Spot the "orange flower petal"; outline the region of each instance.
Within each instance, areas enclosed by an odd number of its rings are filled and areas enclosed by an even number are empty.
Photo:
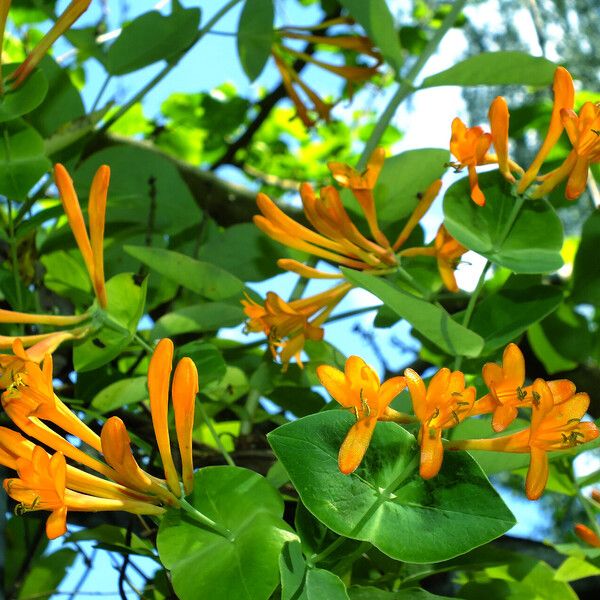
[[[321,365],[316,369],[316,373],[321,383],[327,390],[330,395],[342,406],[348,408],[355,406],[360,402],[356,392],[352,390],[344,373],[334,367],[327,365]]]
[[[110,177],[110,169],[107,165],[103,165],[98,169],[92,182],[89,199],[88,209],[91,247],[93,256],[94,268],[94,276],[93,283],[95,292],[99,303],[102,308],[106,308],[107,304],[107,299],[105,286],[104,267],[104,252],[103,247],[107,196]]]
[[[426,387],[422,379],[414,370],[409,368],[404,371],[404,375],[409,391],[415,415],[422,421],[426,420],[430,417],[426,398]]]
[[[441,468],[443,460],[443,447],[441,437],[442,433],[440,429],[427,427],[425,423],[421,429],[421,444],[420,467],[420,476],[424,479],[430,479],[436,476]]]
[[[505,430],[514,420],[517,416],[518,412],[517,408],[513,405],[507,404],[509,405],[503,405],[497,406],[493,413],[492,426],[495,432],[500,432]]]
[[[531,454],[530,465],[527,474],[525,487],[527,496],[529,500],[536,500],[540,498],[545,488],[549,474],[549,467],[547,454],[545,450],[535,447],[531,447]]]
[[[366,418],[360,420],[352,426],[341,445],[338,457],[338,465],[341,472],[347,475],[356,470],[360,464],[367,450],[377,422],[377,418]]]
[[[518,346],[511,342],[505,349],[503,353],[503,370],[506,384],[512,386],[517,387],[522,386],[525,380],[525,363],[523,355]]]
[[[63,506],[51,512],[46,522],[46,534],[49,540],[55,539],[63,535],[67,532],[66,520],[67,514],[67,506]]]

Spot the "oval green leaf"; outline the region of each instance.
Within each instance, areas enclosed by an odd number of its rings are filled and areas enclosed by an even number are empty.
[[[516,200],[510,193],[508,185],[496,171],[479,175],[480,186],[486,196],[486,204],[482,208],[471,201],[468,179],[464,178],[452,185],[447,191],[444,198],[444,205],[445,224],[450,233],[464,246],[484,256],[496,264],[506,267],[517,273],[548,273],[559,269],[563,263],[560,253],[563,241],[563,230],[561,222],[553,208],[545,200],[529,201],[525,202],[509,234],[502,243],[502,238],[506,224],[511,214]]]
[[[419,449],[414,437],[397,424],[383,422],[378,424],[363,463],[352,475],[346,476],[339,471],[337,457],[340,445],[355,419],[344,411],[332,410],[309,416],[278,428],[267,436],[271,446],[288,473],[305,506],[325,525],[340,535],[370,542],[392,558],[413,563],[436,562],[458,556],[503,534],[515,524],[515,519],[474,460],[466,453],[446,453],[442,469],[436,478],[426,481],[419,476]]]
[[[260,75],[269,57],[274,38],[273,22],[275,14],[272,0],[246,0],[240,16],[238,27],[237,48],[239,59],[243,69],[248,78],[252,82]]]
[[[48,82],[42,70],[36,69],[16,91],[6,91],[4,95],[0,97],[0,122],[9,121],[32,111],[42,103],[48,91]],[[2,67],[4,78],[12,72],[19,66],[16,64],[9,64]]]
[[[557,65],[545,58],[532,56],[523,52],[515,51],[501,51],[497,52],[486,52],[474,55],[446,70],[426,78],[422,83],[421,88],[450,85],[463,86],[490,85],[506,85],[517,84],[533,86],[544,86],[552,83]]]
[[[195,508],[232,532],[233,537],[231,541],[195,521],[180,510],[172,509],[162,518],[157,538],[157,545],[160,558],[166,568],[170,569],[174,588],[180,600],[196,600],[200,598],[215,600],[263,600],[269,597],[279,582],[278,560],[283,544],[296,538],[282,518],[283,502],[279,493],[259,474],[239,467],[219,466],[200,469],[195,475],[195,488],[188,500]]]
[[[484,342],[479,335],[456,322],[444,309],[430,303],[397,288],[387,281],[380,277],[375,277],[362,272],[342,268],[345,278],[352,283],[367,290],[376,296],[401,317],[405,319],[420,333],[440,348],[449,354],[473,357],[478,356],[483,348]]]
[[[243,282],[226,271],[210,263],[199,261],[180,253],[160,248],[124,245],[124,251],[146,265],[153,271],[206,298],[213,300],[218,300],[241,294],[244,287]]]

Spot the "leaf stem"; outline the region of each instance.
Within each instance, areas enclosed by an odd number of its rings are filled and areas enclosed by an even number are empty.
[[[466,0],[459,0],[454,3],[451,11],[447,14],[439,28],[423,50],[414,64],[406,75],[402,79],[398,89],[390,101],[377,122],[367,142],[357,165],[359,171],[364,169],[370,156],[379,143],[399,106],[415,89],[413,84],[422,69],[429,59],[437,50],[442,39],[455,22],[466,3]]]
[[[213,438],[216,445],[223,457],[229,466],[236,466],[234,461],[229,453],[225,448],[211,420],[206,413],[203,406],[201,402],[198,402],[196,406],[200,415],[202,419],[206,425],[210,433]]]
[[[260,392],[253,388],[248,393],[246,402],[245,407],[247,415],[241,425],[240,432],[241,435],[247,435],[251,433],[253,422],[254,415],[256,411],[258,404],[260,396]]]
[[[307,559],[307,564],[311,567],[322,561],[345,543],[350,539],[343,536],[340,536],[333,542],[322,551],[319,553],[315,553]]]
[[[194,519],[230,541],[233,541],[234,537],[231,531],[227,528],[219,524],[205,515],[194,507],[183,498],[179,498],[179,502],[180,508]]]

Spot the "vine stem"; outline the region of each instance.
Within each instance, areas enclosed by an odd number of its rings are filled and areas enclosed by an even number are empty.
[[[197,405],[198,410],[202,419],[205,423],[210,433],[214,440],[217,447],[225,460],[229,466],[236,466],[234,461],[229,453],[225,448],[211,420],[206,413],[203,407],[201,401]]]
[[[466,4],[466,0],[459,0],[453,4],[452,10],[446,16],[441,25],[409,71],[402,79],[398,89],[379,118],[365,146],[357,165],[357,170],[361,171],[365,168],[368,160],[373,151],[377,146],[400,104],[415,90],[414,82],[422,69],[429,59],[437,50],[442,39],[455,22]]]
[[[198,31],[191,43],[167,63],[163,69],[157,73],[157,75],[140,90],[109,119],[106,121],[98,131],[100,133],[104,132],[108,129],[145,96],[153,88],[161,81],[177,66],[179,62],[186,54],[203,36],[207,34],[214,25],[241,0],[230,0]]]

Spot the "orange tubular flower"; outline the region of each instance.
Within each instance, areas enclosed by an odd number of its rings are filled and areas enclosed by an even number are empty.
[[[164,338],[157,344],[151,359],[148,371],[148,388],[150,400],[150,406],[154,431],[165,474],[166,481],[172,493],[179,498],[181,494],[177,470],[174,463],[171,451],[168,420],[169,386],[174,350],[173,342],[168,338]]]
[[[400,255],[405,257],[420,256],[434,256],[437,260],[439,273],[446,288],[452,292],[458,292],[459,288],[454,273],[457,267],[460,257],[469,250],[450,235],[444,225],[441,225],[436,235],[433,246],[414,248],[410,248],[400,252]]]
[[[476,170],[476,166],[495,163],[496,159],[487,154],[492,142],[492,136],[488,133],[484,133],[482,128],[478,126],[469,128],[457,116],[452,123],[452,133],[450,143],[450,151],[457,159],[459,163],[449,163],[458,172],[466,166],[468,170],[469,180],[471,191],[471,199],[480,206],[485,205],[485,197],[479,187]]]
[[[556,403],[551,387],[543,379],[535,379],[531,390],[532,400],[532,415],[530,428],[502,437],[487,439],[461,440],[449,444],[447,449],[484,450],[523,453],[530,453],[531,457],[525,485],[527,497],[531,500],[537,500],[543,493],[549,474],[549,468],[547,452],[571,448],[597,438],[600,432],[593,422],[580,422],[589,405],[589,396],[584,393],[576,393],[563,402]]]
[[[563,128],[563,123],[561,113],[563,109],[572,111],[574,103],[574,88],[572,79],[568,71],[562,67],[558,67],[555,72],[553,85],[554,101],[549,128],[544,141],[534,160],[521,179],[517,188],[518,193],[522,194],[535,179],[545,159],[562,134]]]
[[[87,511],[123,510],[137,514],[159,515],[164,513],[164,508],[145,502],[127,499],[100,498],[80,493],[67,488],[67,466],[64,457],[59,451],[51,457],[39,446],[34,447],[31,459],[17,458],[16,467],[19,478],[6,479],[3,485],[8,495],[19,503],[19,513],[23,513],[35,510],[50,510],[51,514],[46,525],[46,532],[49,539],[54,539],[66,533],[66,519],[68,510]]]
[[[600,106],[587,101],[580,110],[579,117],[572,109],[562,109],[561,118],[573,148],[561,166],[542,177],[543,182],[534,192],[533,197],[541,197],[556,186],[559,182],[568,177],[565,195],[568,200],[576,200],[584,190],[587,182],[589,165],[600,161]]]
[[[443,457],[442,431],[457,425],[469,415],[475,401],[475,387],[465,388],[464,374],[459,371],[452,372],[446,368],[441,368],[432,378],[427,388],[419,375],[413,369],[406,369],[404,373],[411,397],[415,414],[421,423],[419,438],[421,446],[420,474],[425,480],[436,476],[441,468]]]
[[[374,239],[385,248],[389,248],[389,243],[386,237],[380,230],[377,220],[375,201],[373,192],[385,160],[385,152],[383,148],[376,148],[370,158],[364,172],[360,173],[353,168],[345,164],[337,162],[329,162],[328,166],[336,182],[344,188],[350,189],[362,209]]]
[[[263,306],[250,299],[242,300],[245,314],[249,317],[246,327],[249,332],[264,332],[267,337],[274,358],[280,357],[284,371],[294,356],[302,369],[301,352],[307,339],[318,340],[322,339],[324,333],[321,327],[336,306],[351,288],[351,284],[343,283],[325,292],[309,297],[287,303],[273,292],[268,292]]]
[[[577,536],[577,537],[590,546],[597,548],[600,548],[600,539],[594,531],[588,527],[582,524],[576,524],[574,528],[574,532]]]
[[[21,85],[37,65],[49,49],[59,37],[69,29],[73,23],[88,9],[91,0],[73,0],[66,9],[56,21],[52,28],[51,28],[19,67],[11,74],[9,78],[12,82],[12,88],[15,89]],[[6,11],[11,2],[2,2],[2,5],[7,4]]]
[[[519,348],[513,342],[504,349],[502,366],[492,363],[487,363],[483,366],[482,375],[490,393],[477,400],[471,415],[493,412],[492,427],[497,433],[505,430],[515,419],[519,408],[531,406],[533,398],[532,391],[532,386],[524,386],[525,380],[525,364],[523,356]],[[575,385],[568,380],[558,380],[548,382],[555,403],[564,402],[575,394]]]
[[[404,377],[394,377],[381,384],[377,373],[360,358],[356,356],[351,356],[346,360],[345,373],[327,365],[322,365],[317,368],[317,375],[320,381],[334,399],[345,408],[352,410],[356,417],[357,422],[350,429],[341,446],[338,457],[339,470],[345,474],[350,474],[358,468],[366,452],[378,420],[393,420],[399,422],[409,422],[412,418],[389,408],[389,403],[407,386]]]
[[[184,357],[179,362],[175,370],[172,387],[172,393],[176,430],[182,465],[182,477],[185,494],[189,494],[193,491],[194,476],[193,471],[192,438],[196,396],[198,392],[198,375],[196,366],[190,358]]]
[[[272,55],[282,78],[282,82],[289,97],[295,105],[299,117],[306,127],[311,127],[317,122],[310,114],[310,110],[315,111],[320,119],[328,120],[333,105],[326,102],[310,87],[301,79],[294,66],[294,62],[299,60],[313,65],[347,80],[350,93],[352,95],[352,84],[367,81],[375,75],[381,62],[381,56],[374,48],[368,37],[356,35],[342,35],[336,36],[314,35],[314,31],[332,26],[352,23],[346,17],[326,21],[313,27],[284,27],[276,31],[280,39],[286,38],[313,44],[324,45],[368,56],[376,60],[376,63],[370,66],[354,65],[339,66],[321,61],[308,54],[293,49],[277,40],[272,49]],[[310,101],[312,107],[308,107],[298,92],[296,88]]]
[[[103,256],[103,243],[106,203],[110,173],[109,167],[104,165],[99,168],[93,180],[90,192],[88,211],[90,219],[90,237],[87,231],[78,198],[71,178],[65,168],[60,164],[56,164],[54,172],[64,210],[83,258],[99,304],[102,308],[106,308],[107,302],[104,277]]]
[[[491,103],[488,116],[490,123],[492,142],[496,151],[496,156],[500,173],[511,183],[515,183],[515,179],[510,170],[516,171],[522,175],[524,170],[517,164],[509,158],[508,147],[509,117],[508,107],[506,101],[503,97],[499,96]]]

